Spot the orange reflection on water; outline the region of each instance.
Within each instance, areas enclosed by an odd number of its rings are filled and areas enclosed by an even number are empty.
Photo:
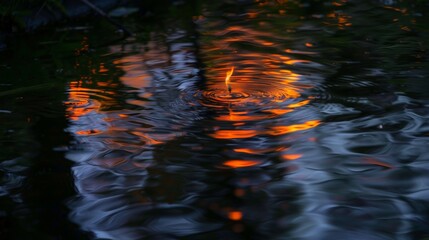
[[[268,109],[263,111],[266,112],[272,113],[276,115],[281,115],[294,111],[291,109]]]
[[[274,126],[265,131],[261,130],[236,129],[226,130],[217,130],[212,134],[208,134],[212,137],[218,139],[239,139],[250,138],[255,136],[259,134],[266,134],[274,136],[282,135],[299,131],[307,130],[315,127],[320,124],[320,120],[311,120],[301,124],[297,124],[282,126]]]
[[[308,121],[302,124],[297,124],[285,126],[275,126],[269,129],[267,133],[270,135],[281,135],[298,131],[307,130],[315,127],[319,125],[321,121],[317,120],[310,120],[312,121]]]
[[[286,160],[290,160],[289,161],[295,160],[303,156],[301,155],[303,154],[285,154],[281,156]]]
[[[255,154],[262,154],[270,152],[278,152],[283,151],[288,148],[284,147],[278,147],[276,148],[259,149],[241,148],[232,149],[236,152],[240,153]]]
[[[336,19],[337,23],[338,29],[345,29],[343,28],[348,27],[352,26],[352,23],[350,22],[351,16],[349,16],[342,12],[333,12],[326,15],[330,18],[332,18]]]
[[[255,130],[245,130],[236,129],[232,130],[219,130],[215,131],[215,133],[209,135],[212,136],[213,138],[220,139],[235,139],[250,138],[255,136],[259,133]]]
[[[383,8],[395,11],[400,12],[404,14],[408,12],[408,9],[404,8],[404,9],[392,7],[393,6],[383,6]]]
[[[229,115],[221,115],[216,117],[216,120],[221,121],[255,121],[262,120],[267,118],[267,116],[259,115],[250,115],[249,112],[245,111],[237,112],[230,111]]]
[[[391,164],[384,162],[378,160],[374,158],[373,158],[368,157],[364,159],[364,161],[370,164],[379,166],[384,167],[390,169],[394,167]]]
[[[257,165],[261,163],[260,161],[252,160],[229,160],[225,162],[224,161],[223,165],[226,166],[233,168],[241,168],[253,166]]]
[[[76,134],[81,135],[93,135],[101,132],[101,130],[95,129],[91,129],[89,130],[80,130],[75,132]]]
[[[338,6],[336,7],[343,6],[344,2],[345,2],[347,1],[343,1],[343,3],[338,2],[334,2],[330,3],[334,6]]]
[[[306,100],[296,103],[290,104],[286,107],[291,108],[296,108],[301,107],[308,104],[310,101],[311,100]]]
[[[137,136],[141,137],[149,144],[154,145],[163,143],[162,141],[158,140],[156,140],[147,133],[144,132],[138,129],[135,129],[137,130],[130,132],[133,134]]]
[[[306,60],[297,60],[299,59],[292,60],[292,59],[284,62],[285,64],[292,65],[298,63],[307,63],[311,61]]]
[[[77,120],[82,116],[95,109],[86,107],[88,103],[89,99],[89,94],[86,92],[81,90],[84,89],[80,87],[81,83],[80,81],[73,81],[69,83],[69,90],[68,95],[69,93],[68,101],[65,102],[67,115],[68,118],[72,120]]]
[[[285,52],[289,53],[300,54],[313,55],[318,54],[317,52],[303,51],[298,50],[286,49]],[[307,44],[306,45],[308,48]]]
[[[238,221],[242,219],[242,213],[243,212],[239,211],[234,210],[236,211],[231,211],[228,213],[228,217],[229,219],[234,221]]]
[[[99,70],[98,71],[99,73],[103,73],[108,72],[108,70],[104,65],[104,63],[100,63]]]
[[[145,67],[143,59],[143,56],[137,55],[126,55],[121,58],[117,59],[113,62],[115,66],[125,72],[120,78],[121,82],[126,85],[138,89],[143,89],[150,86],[151,76],[145,71]]]
[[[249,18],[255,18],[260,14],[257,12],[248,12],[246,13],[248,17]]]

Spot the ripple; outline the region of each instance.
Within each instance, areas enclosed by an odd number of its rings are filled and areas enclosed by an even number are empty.
[[[234,92],[230,93],[223,89],[214,89],[206,91],[198,91],[193,95],[201,105],[208,107],[214,107],[214,108],[227,106],[232,103],[245,104],[252,104],[256,105],[260,104],[279,103],[284,102],[288,100],[292,103],[298,94],[289,94],[285,91],[271,91],[255,90],[250,88],[238,92]],[[268,106],[260,105],[260,108],[265,108]]]
[[[202,96],[207,99],[220,102],[233,102],[242,101],[242,100],[250,97],[251,96],[249,93],[243,92],[237,92],[229,93],[225,91],[217,90],[213,90],[215,91],[206,91],[202,92]]]

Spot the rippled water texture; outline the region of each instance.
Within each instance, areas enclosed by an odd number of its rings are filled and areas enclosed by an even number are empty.
[[[70,226],[50,235],[61,236],[74,232],[74,239],[363,239],[429,239],[429,103],[428,4],[396,1],[256,1],[194,1],[169,3],[167,9],[154,8],[133,20],[136,36],[109,43],[94,30],[76,30],[67,42],[39,42],[39,46],[54,47],[66,43],[73,47],[60,53],[60,63],[53,63],[50,57],[41,58],[41,67],[51,68],[50,76],[57,81],[53,87],[42,85],[12,92],[13,78],[1,80],[6,94],[1,95],[0,118],[5,120],[0,147],[8,151],[1,163],[0,200],[11,209],[0,211],[7,225],[38,218],[48,212],[47,218],[54,216]],[[46,192],[34,176],[46,176],[49,191],[65,191],[52,199],[50,208],[40,203],[51,197],[33,197],[35,191]],[[29,232],[53,230],[30,230],[41,225],[31,222]],[[13,68],[12,63],[4,62],[1,68]],[[49,94],[52,88],[60,94],[56,98]],[[55,209],[61,209],[62,215],[54,215]]]

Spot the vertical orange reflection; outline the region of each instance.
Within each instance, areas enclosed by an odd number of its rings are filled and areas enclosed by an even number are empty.
[[[230,67],[232,68],[228,71],[227,72],[225,79],[225,83],[228,91],[230,94],[232,90],[230,84],[230,79],[234,71],[234,67]]]
[[[90,110],[87,109],[83,107],[88,104],[89,95],[87,93],[79,91],[80,87],[80,81],[73,81],[69,83],[69,94],[68,101],[65,102],[67,115],[68,118],[75,121],[79,119],[84,114]]]

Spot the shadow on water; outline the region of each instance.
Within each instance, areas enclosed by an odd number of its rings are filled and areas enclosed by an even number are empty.
[[[65,52],[54,52],[57,58],[42,53],[41,67],[53,68],[48,73],[41,71],[38,84],[22,83],[23,88],[3,92],[0,114],[6,115],[1,148],[8,151],[0,165],[3,209],[0,216],[3,232],[25,239],[35,232],[48,239],[58,236],[69,239],[375,239],[424,239],[429,237],[427,227],[429,219],[427,174],[428,110],[427,93],[423,89],[428,73],[426,15],[417,6],[427,9],[426,5],[416,5],[392,1],[342,1],[326,3],[319,1],[222,1],[218,2],[190,1],[185,3],[154,3],[145,14],[133,20],[136,36],[106,45],[103,30],[77,31],[70,40],[57,44],[69,46]],[[20,235],[19,229],[25,229],[23,221],[30,222],[28,230]],[[45,88],[49,78],[58,80]],[[59,95],[48,95],[53,88]],[[224,82],[229,71],[230,83]],[[4,64],[3,69],[18,64]],[[141,27],[139,22],[152,23]]]

